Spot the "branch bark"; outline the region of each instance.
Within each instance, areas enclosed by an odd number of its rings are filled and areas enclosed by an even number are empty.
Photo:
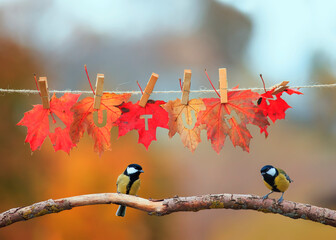
[[[129,195],[114,193],[102,193],[100,194],[93,194],[70,197],[54,200],[50,199],[46,201],[36,203],[30,206],[14,208],[0,214],[0,227],[4,227],[12,224],[16,222],[27,220],[48,214],[60,212],[64,210],[69,210],[75,207],[100,204],[120,204],[147,212],[151,215],[162,216],[175,212],[186,211],[197,211],[205,209],[218,209],[222,208],[235,210],[244,209],[256,210],[261,212],[278,214],[295,219],[302,219],[309,220],[336,227],[336,211],[307,204],[293,202],[284,200],[280,205],[273,199],[269,199],[263,200],[261,197],[253,195],[231,194],[212,194],[199,196],[183,197],[176,197],[159,200],[146,199]]]

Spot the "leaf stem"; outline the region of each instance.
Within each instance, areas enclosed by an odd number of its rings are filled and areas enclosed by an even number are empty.
[[[90,85],[90,87],[94,95],[95,95],[95,91],[93,89],[89,76],[87,69],[86,63],[84,66],[87,77]]]
[[[205,70],[205,74],[206,74],[209,81],[211,85],[217,94],[219,98],[220,96],[220,95],[215,88],[208,74],[206,68]]]
[[[36,74],[34,72],[34,78],[36,86],[37,89],[40,96],[41,98],[41,95],[38,85]]]
[[[263,78],[261,73],[260,76],[260,77],[262,81],[265,93],[267,92],[265,87],[265,83]]]
[[[137,82],[137,83],[142,95],[143,95],[143,91],[138,81]]]

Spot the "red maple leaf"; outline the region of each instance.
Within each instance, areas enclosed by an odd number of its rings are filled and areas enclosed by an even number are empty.
[[[281,119],[285,119],[286,113],[285,113],[288,108],[292,107],[288,105],[286,101],[281,98],[281,97],[284,91],[285,92],[290,95],[295,94],[302,94],[301,92],[291,89],[287,89],[274,95],[272,94],[275,90],[275,88],[262,94],[258,101],[258,105],[261,110],[266,117],[268,116],[275,124],[275,121]],[[264,131],[266,137],[268,136],[267,127],[269,126],[263,126],[265,127],[260,127],[260,132],[263,133]]]
[[[27,126],[27,136],[25,142],[29,142],[32,152],[40,148],[48,135],[52,143],[55,151],[62,150],[69,154],[70,151],[76,144],[71,141],[69,134],[70,126],[73,120],[73,114],[70,110],[72,106],[76,103],[80,95],[81,94],[73,94],[67,93],[59,99],[54,94],[50,101],[50,109],[44,109],[42,105],[34,105],[33,109],[25,113],[23,118],[21,120],[17,125]],[[50,125],[49,120],[50,115],[53,119],[53,124],[57,124],[53,116],[56,116],[62,121],[66,128],[62,128],[56,125]],[[51,131],[50,127],[55,127],[54,132]]]
[[[87,97],[83,99],[74,105],[71,110],[74,114],[74,120],[70,128],[70,136],[73,142],[77,144],[83,135],[86,130],[91,137],[92,137],[95,143],[93,149],[101,155],[103,151],[110,149],[110,135],[111,129],[114,125],[115,121],[119,118],[121,114],[121,110],[117,106],[128,100],[131,96],[131,94],[124,94],[104,93],[101,99],[101,105],[99,110],[93,109],[94,101],[94,97]],[[97,126],[96,125],[93,118],[93,114],[94,110],[98,112],[98,123],[103,123],[103,111],[106,111],[106,125],[101,127]]]
[[[119,137],[124,135],[128,132],[132,130],[137,130],[139,135],[138,143],[142,143],[146,148],[147,150],[152,141],[156,139],[156,128],[159,127],[168,129],[168,113],[160,106],[166,103],[159,100],[157,101],[149,100],[144,108],[138,105],[139,101],[135,104],[128,102],[120,106],[120,108],[123,113],[119,119],[118,118],[117,124],[119,127]]]
[[[245,151],[249,152],[249,144],[252,137],[246,126],[247,124],[251,124],[264,127],[270,124],[262,112],[254,103],[260,96],[259,94],[250,90],[243,91],[228,91],[228,103],[221,103],[219,98],[207,98],[203,99],[204,103],[206,106],[206,110],[199,112],[196,125],[206,124],[207,136],[211,141],[213,148],[218,154],[224,145],[226,136],[229,136],[234,146],[239,146]]]

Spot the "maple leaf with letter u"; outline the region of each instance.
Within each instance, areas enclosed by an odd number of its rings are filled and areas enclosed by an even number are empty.
[[[234,146],[240,146],[245,151],[249,152],[249,144],[252,137],[246,126],[247,124],[251,124],[264,127],[270,124],[262,112],[254,103],[260,96],[259,94],[250,90],[246,90],[242,91],[228,91],[228,103],[221,103],[219,98],[204,98],[203,101],[206,107],[204,111],[199,112],[196,125],[202,124],[206,124],[207,136],[211,141],[212,147],[218,154],[223,147],[227,135],[229,136]],[[235,117],[233,113],[235,113]]]
[[[80,139],[83,135],[86,130],[93,139],[94,141],[94,149],[100,155],[106,150],[110,150],[110,144],[111,128],[115,125],[115,121],[120,117],[121,113],[120,109],[117,106],[128,100],[132,94],[124,94],[104,93],[101,99],[101,104],[99,110],[93,109],[94,101],[94,97],[87,97],[83,99],[74,105],[71,110],[74,114],[74,120],[71,126],[70,133],[71,138],[74,143],[78,143]],[[93,114],[96,110],[97,111],[98,117],[98,123],[102,122],[103,111],[106,111],[106,124],[103,126],[97,126],[94,121]]]
[[[25,113],[22,119],[17,125],[27,126],[27,136],[25,142],[29,142],[32,152],[40,148],[48,135],[52,143],[55,151],[62,150],[69,154],[70,151],[76,144],[72,142],[72,141],[69,135],[70,127],[73,120],[73,114],[70,110],[72,106],[76,103],[80,95],[81,94],[75,94],[65,93],[61,98],[57,98],[54,93],[50,101],[50,109],[44,109],[42,105],[34,105],[33,109]],[[62,121],[65,126],[63,129],[57,125],[54,132],[50,131],[50,127],[56,127],[54,126],[50,126],[49,120],[49,116],[55,117],[53,116],[55,115]],[[53,124],[57,123],[53,118]]]
[[[117,121],[116,123],[119,127],[118,137],[122,136],[132,130],[137,130],[139,135],[138,143],[142,143],[146,148],[147,150],[152,141],[156,141],[156,131],[157,127],[168,128],[168,113],[160,106],[166,103],[160,100],[154,101],[149,99],[144,108],[138,105],[139,101],[135,104],[128,102],[121,105],[120,108],[123,113]]]

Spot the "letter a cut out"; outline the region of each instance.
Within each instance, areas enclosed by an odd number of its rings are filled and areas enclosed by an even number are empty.
[[[51,113],[48,117],[49,121],[49,131],[50,133],[54,133],[56,128],[59,127],[62,129],[65,129],[66,127],[66,126],[63,122],[57,115],[53,113],[54,120],[51,115]],[[54,121],[55,119],[55,123]]]

